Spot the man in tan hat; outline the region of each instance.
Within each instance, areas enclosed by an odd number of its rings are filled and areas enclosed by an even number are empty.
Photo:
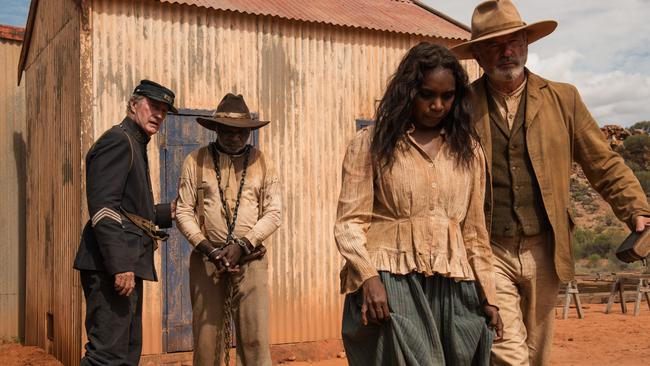
[[[573,226],[569,195],[569,180],[574,160],[580,164],[590,182],[612,207],[617,216],[634,230],[642,231],[649,223],[650,207],[639,183],[619,155],[612,151],[573,85],[546,80],[525,69],[529,44],[553,32],[558,24],[552,21],[525,24],[510,0],[489,0],[478,5],[472,16],[472,39],[451,49],[462,59],[475,58],[485,72],[484,76],[473,83],[475,122],[487,158],[489,181],[487,187],[485,209],[497,270],[497,301],[504,324],[503,341],[493,346],[492,360],[495,365],[544,365],[549,363],[554,321],[554,311],[559,285],[574,279],[574,266],[570,243]]]
[[[242,95],[226,94],[211,118],[196,118],[202,126],[217,132],[216,141],[193,152],[185,159],[180,177],[176,212],[177,226],[194,248],[190,258],[190,281],[193,316],[194,356],[193,364],[205,366],[219,365],[222,357],[228,358],[228,353],[222,351],[231,344],[230,319],[235,321],[238,365],[271,365],[268,334],[268,309],[269,305],[268,264],[263,243],[280,225],[281,213],[281,201],[278,177],[271,163],[261,151],[247,144],[251,131],[270,123],[252,119]]]

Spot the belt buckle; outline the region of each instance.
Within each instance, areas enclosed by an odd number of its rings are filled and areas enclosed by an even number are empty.
[[[157,240],[166,240],[169,238],[169,234],[163,231],[157,230],[152,230],[150,231],[152,239]]]

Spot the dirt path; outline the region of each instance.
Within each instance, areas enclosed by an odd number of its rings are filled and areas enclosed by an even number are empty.
[[[646,304],[642,304],[640,315],[636,317],[632,315],[634,303],[627,303],[628,313],[622,314],[619,304],[614,304],[611,314],[604,314],[605,305],[585,305],[586,309],[585,319],[579,320],[573,308],[569,319],[557,321],[553,344],[553,365],[572,366],[597,365],[638,366],[650,364],[650,312]],[[561,316],[561,309],[558,308],[557,314]]]
[[[585,320],[577,319],[575,309],[571,309],[570,318],[566,320],[557,320],[553,346],[552,366],[577,366],[600,365],[633,366],[650,365],[650,311],[647,306],[642,307],[640,316],[635,317],[631,314],[634,304],[628,303],[629,314],[621,314],[619,305],[615,304],[612,314],[604,314],[605,305],[585,304]],[[59,362],[35,347],[27,347],[14,344],[0,345],[0,365],[7,366],[62,366]],[[295,366],[306,366],[310,365],[325,366],[342,366],[348,364],[344,358],[314,362],[286,362],[282,365]],[[556,312],[559,318],[562,309],[558,307]]]
[[[634,303],[627,303],[628,313],[622,314],[619,304],[615,304],[611,314],[604,314],[605,305],[597,304],[588,304],[583,306],[585,311],[585,319],[577,319],[576,309],[571,309],[569,319],[561,320],[562,309],[557,307],[556,312],[558,317],[553,344],[552,366],[587,366],[596,365],[637,366],[650,365],[650,312],[646,304],[642,304],[641,313],[637,318],[632,315]],[[338,359],[313,363],[301,362],[286,363],[295,366],[317,365],[322,366],[342,366],[348,364],[342,359]]]

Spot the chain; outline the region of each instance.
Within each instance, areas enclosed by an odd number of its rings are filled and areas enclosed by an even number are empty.
[[[222,206],[225,212],[225,216],[228,232],[224,247],[231,244],[234,240],[233,236],[235,228],[242,193],[245,181],[250,154],[251,146],[247,145],[244,152],[245,156],[241,178],[235,205],[231,219],[229,206],[222,188],[222,180],[219,163],[219,152],[216,143],[210,143],[210,149],[215,169]],[[224,303],[224,317],[222,329],[224,348],[224,361],[226,366],[229,365],[230,358],[229,349],[232,343],[233,334],[231,328],[233,309],[237,304],[234,303],[235,284],[231,275],[225,273],[225,291],[226,297]]]
[[[227,275],[225,279],[226,282],[225,287],[226,287],[225,291],[226,297],[224,303],[224,319],[222,327],[223,338],[224,348],[224,362],[226,366],[229,366],[230,360],[230,353],[229,353],[232,342],[233,336],[231,326],[232,318],[233,310],[234,312],[233,305],[234,299],[235,287],[233,283],[232,275]]]
[[[210,148],[215,168],[220,196],[221,202],[225,212],[225,216],[228,232],[225,244],[226,245],[230,244],[233,240],[233,235],[236,223],[240,201],[245,181],[250,154],[251,146],[247,145],[244,152],[245,156],[241,178],[236,200],[235,207],[233,211],[233,215],[231,220],[229,206],[222,188],[222,179],[218,161],[219,153],[216,143],[210,143]]]

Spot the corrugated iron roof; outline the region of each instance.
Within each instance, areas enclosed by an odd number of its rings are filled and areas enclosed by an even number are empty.
[[[256,15],[276,16],[281,18],[352,27],[453,39],[468,40],[471,34],[469,27],[442,13],[429,7],[418,0],[318,0],[314,1],[294,0],[157,0],[164,3],[174,3]],[[31,0],[26,29],[20,39],[25,38],[21,53],[18,71],[18,83],[20,83],[30,44],[34,18],[39,0]]]
[[[24,38],[25,30],[24,28],[7,25],[0,25],[0,39],[4,39],[22,42]]]
[[[158,0],[162,2],[181,4],[256,15],[274,16],[287,19],[385,31],[430,36],[453,39],[469,39],[470,33],[468,27],[435,10],[428,7],[418,1],[402,0],[319,0],[315,1],[295,0]]]

